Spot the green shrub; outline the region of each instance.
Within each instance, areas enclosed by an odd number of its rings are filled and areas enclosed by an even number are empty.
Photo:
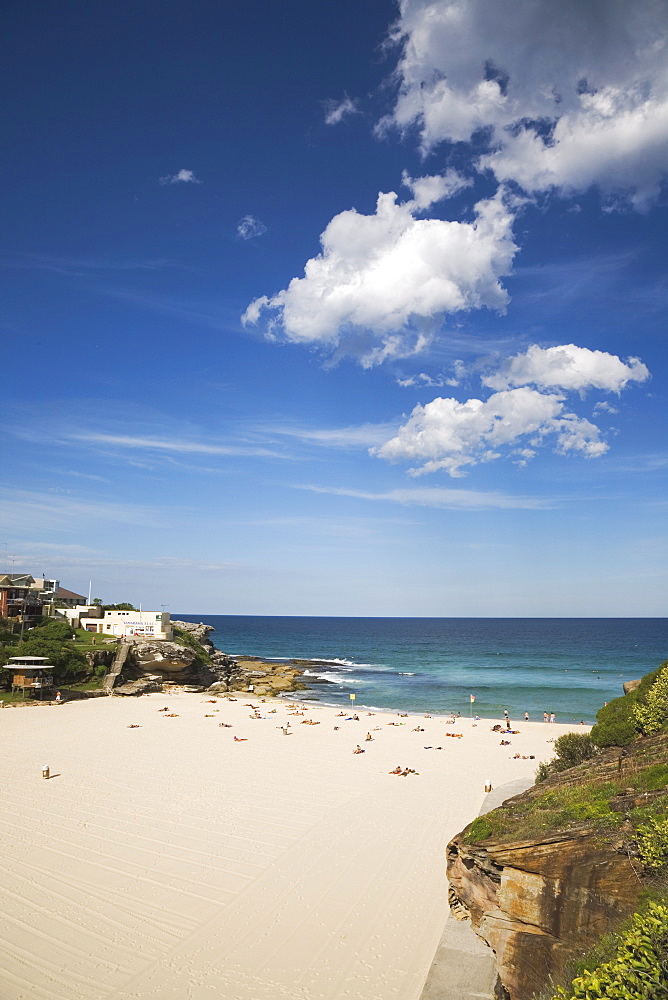
[[[36,626],[28,631],[26,638],[31,641],[35,639],[46,640],[52,640],[64,642],[70,639],[72,635],[72,626],[67,622],[53,621],[49,621],[44,624]]]
[[[656,872],[665,868],[668,863],[668,819],[654,816],[648,816],[646,821],[637,827],[636,838],[640,857],[646,870]]]
[[[633,707],[637,698],[638,689],[626,695],[613,700],[599,710],[597,714],[597,723],[592,729],[590,735],[591,741],[598,747],[602,748],[610,746],[625,746],[632,742],[637,736],[637,730],[633,712]]]
[[[668,666],[663,666],[651,688],[647,693],[644,702],[638,701],[633,708],[633,716],[637,728],[645,735],[652,735],[664,731],[668,722]]]
[[[668,908],[650,901],[646,913],[634,915],[630,928],[623,936],[613,959],[573,980],[571,991],[560,986],[554,1000],[668,1000]]]
[[[596,748],[588,733],[564,733],[554,742],[555,755],[556,759],[551,764],[552,770],[559,772],[577,765],[595,756]]]
[[[551,771],[550,764],[547,762],[540,762],[537,769],[535,773],[535,779],[536,783],[542,782],[550,775]]]

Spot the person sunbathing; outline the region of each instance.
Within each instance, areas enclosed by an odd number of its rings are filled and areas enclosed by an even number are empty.
[[[169,711],[169,707],[164,707],[164,708],[157,710],[160,712],[167,712]]]
[[[387,773],[392,774],[399,775],[402,773],[402,769],[400,765],[396,765],[398,766],[393,770]]]
[[[230,728],[232,727],[232,725],[227,723],[223,723],[225,722],[219,724],[219,727]]]
[[[373,741],[374,738],[373,738],[369,732],[367,732],[365,739],[367,741]]]
[[[140,728],[141,726],[137,724],[131,724],[126,727],[128,728]]]
[[[163,717],[178,717],[177,713],[168,713],[168,714]]]
[[[241,738],[235,735],[234,735],[233,739],[237,742],[247,741],[247,738]]]
[[[417,726],[411,731],[416,732],[424,732],[425,730],[419,726]]]
[[[361,747],[359,744],[353,752],[353,754],[360,754],[365,752]]]

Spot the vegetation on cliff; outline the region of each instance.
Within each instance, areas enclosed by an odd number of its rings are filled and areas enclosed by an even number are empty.
[[[614,944],[614,954],[610,959],[595,966],[591,971],[585,967],[580,974],[575,976],[569,989],[559,986],[552,1000],[668,1000],[668,908],[664,905],[650,901],[645,912],[635,913],[627,930],[610,937],[604,947],[606,951]]]
[[[666,661],[624,696],[601,709],[592,733],[571,733],[555,741],[555,758],[539,767],[536,786],[505,802],[501,807],[473,821],[459,838],[459,854],[467,852],[476,870],[472,887],[458,886],[459,898],[475,897],[475,878],[494,896],[493,881],[510,889],[501,891],[496,905],[508,908],[519,929],[535,922],[537,928],[528,936],[517,931],[498,965],[501,979],[514,1000],[533,996],[542,966],[540,947],[545,950],[542,1000],[668,1000],[668,665]],[[536,878],[539,871],[544,899],[534,914],[532,903],[513,909],[512,888]],[[595,882],[607,868],[616,873],[609,884]],[[596,933],[585,916],[599,906]],[[541,869],[538,857],[544,856],[548,859]],[[552,891],[559,904],[550,903]],[[583,956],[582,948],[594,948]]]
[[[627,746],[640,735],[650,735],[668,731],[668,661],[665,661],[654,671],[644,676],[637,688],[603,706],[597,714],[597,723],[593,728],[590,735],[593,742],[597,747]]]
[[[0,651],[0,662],[4,667],[12,657],[21,656],[46,656],[53,667],[54,683],[59,686],[68,683],[82,682],[93,676],[96,670],[104,674],[104,668],[91,668],[81,644],[74,641],[72,627],[66,622],[48,620],[43,624],[33,627],[26,633],[27,637],[20,643],[16,634],[8,637],[15,645],[4,646]],[[5,668],[3,679],[6,687],[11,678],[9,673]]]
[[[173,636],[173,641],[179,645],[185,646],[193,650],[197,655],[199,663],[207,666],[211,666],[211,658],[205,647],[187,631],[172,624]]]

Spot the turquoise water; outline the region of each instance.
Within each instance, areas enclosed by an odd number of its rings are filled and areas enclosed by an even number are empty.
[[[474,711],[485,717],[500,717],[506,707],[512,718],[528,710],[532,719],[542,719],[543,711],[554,712],[561,722],[592,722],[601,704],[622,694],[623,681],[643,676],[668,658],[668,619],[515,619],[341,618],[189,615],[173,613],[172,617],[214,625],[213,642],[218,648],[232,654],[249,654],[266,658],[311,660],[305,680],[320,678],[329,683],[315,685],[305,696],[331,704],[350,704],[350,694],[356,694],[356,706],[440,713],[454,711],[469,715],[471,693],[476,696]]]

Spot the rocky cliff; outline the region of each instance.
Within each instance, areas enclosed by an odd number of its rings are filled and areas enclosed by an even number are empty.
[[[633,911],[646,884],[634,834],[646,813],[668,806],[668,736],[641,740],[622,751],[610,749],[592,761],[554,776],[506,802],[499,809],[473,822],[448,844],[447,859],[451,909],[457,918],[470,919],[472,927],[494,950],[499,977],[497,995],[507,1000],[529,1000],[551,976],[558,977],[569,960],[582,953]]]
[[[264,661],[251,657],[233,657],[216,649],[210,639],[210,633],[216,630],[212,626],[175,620],[171,623],[175,629],[175,641],[138,641],[133,644],[119,682],[114,688],[115,694],[134,695],[149,690],[160,689],[164,682],[192,687],[218,694],[230,691],[245,691],[259,696],[279,694],[304,688],[299,679],[304,671],[291,664]]]

